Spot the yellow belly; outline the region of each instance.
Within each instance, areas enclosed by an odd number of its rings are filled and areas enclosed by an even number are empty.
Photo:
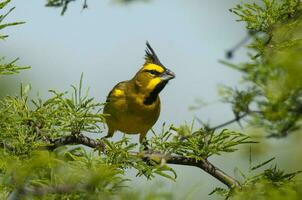
[[[127,116],[119,118],[119,120],[113,121],[112,126],[113,124],[114,129],[115,129],[128,134],[138,134],[143,132],[147,132],[154,124],[156,121],[150,123],[145,120],[144,120],[142,116],[128,115]]]
[[[108,114],[110,115],[105,119],[109,129],[113,131],[118,130],[125,133],[129,134],[133,134],[146,133],[154,125],[157,120],[159,116],[160,110],[160,101],[159,99],[152,105],[143,105],[136,102],[128,102],[124,100],[117,101],[113,102],[107,104],[104,109],[104,113]]]

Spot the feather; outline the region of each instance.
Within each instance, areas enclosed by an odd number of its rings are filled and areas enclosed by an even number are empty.
[[[151,46],[148,41],[146,43],[147,47],[145,51],[146,55],[145,56],[145,64],[151,63],[154,64],[161,66],[163,66],[163,65],[160,61],[155,52]]]

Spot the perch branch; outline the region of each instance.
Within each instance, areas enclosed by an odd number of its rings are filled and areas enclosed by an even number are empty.
[[[165,156],[159,155],[165,159],[166,163],[171,164],[183,165],[190,166],[194,166],[199,168],[203,170],[230,188],[240,187],[240,183],[235,179],[224,172],[215,166],[209,161],[207,159],[203,159],[198,161],[192,158],[187,158],[182,156],[172,155]],[[53,146],[49,149],[53,149],[60,146],[70,144],[79,144],[87,146],[93,148],[99,148],[104,149],[105,145],[102,141],[98,141],[90,138],[81,134],[76,135],[72,135],[57,139],[52,142]],[[131,155],[140,157],[143,159],[149,159],[155,156],[159,156],[158,154],[149,153],[152,151],[148,150],[144,152],[132,152]]]

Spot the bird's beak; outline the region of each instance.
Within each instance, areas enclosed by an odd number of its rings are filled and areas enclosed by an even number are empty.
[[[161,80],[164,81],[168,81],[175,78],[175,73],[168,69],[164,70],[166,71],[161,75]]]

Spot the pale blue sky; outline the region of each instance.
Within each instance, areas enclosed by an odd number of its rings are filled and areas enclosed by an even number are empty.
[[[135,3],[124,7],[108,0],[100,1],[88,1],[89,8],[81,13],[81,3],[71,3],[65,16],[60,16],[60,10],[43,7],[46,1],[40,0],[31,1],[15,0],[12,4],[18,8],[8,17],[9,21],[23,20],[26,24],[15,28],[11,28],[4,31],[11,36],[4,42],[1,42],[0,53],[8,58],[20,57],[20,64],[32,66],[32,70],[25,71],[19,76],[13,77],[14,82],[10,83],[17,94],[20,81],[32,84],[34,93],[39,92],[42,97],[47,96],[47,89],[68,90],[71,83],[77,83],[82,72],[84,76],[85,85],[90,87],[91,95],[100,101],[104,101],[108,92],[117,82],[131,78],[143,63],[145,41],[148,40],[156,51],[163,64],[176,73],[176,79],[172,80],[161,94],[162,104],[162,112],[159,120],[155,127],[157,131],[163,122],[178,125],[186,121],[190,123],[195,114],[205,121],[209,120],[215,124],[231,118],[232,114],[229,106],[217,103],[217,84],[224,84],[233,85],[238,84],[240,74],[218,63],[218,59],[224,59],[226,50],[230,48],[245,35],[244,25],[235,21],[236,17],[227,10],[236,5],[240,0],[230,0],[226,1],[216,0],[207,1],[195,0],[155,0],[148,3]],[[176,167],[180,177],[176,183],[167,182],[165,187],[176,191],[180,200],[196,186],[189,199],[198,199],[201,195],[208,198],[207,194],[213,189],[213,184],[221,186],[219,182],[197,169],[190,167]],[[197,112],[192,112],[187,109],[198,97],[213,104]],[[228,172],[232,173],[233,167],[231,159],[225,162],[220,159],[217,164],[223,167],[229,167]],[[243,52],[235,58],[235,63],[246,57]],[[155,181],[143,184],[151,185],[158,183]],[[142,182],[135,180],[134,185]],[[135,142],[138,139],[133,135]]]

